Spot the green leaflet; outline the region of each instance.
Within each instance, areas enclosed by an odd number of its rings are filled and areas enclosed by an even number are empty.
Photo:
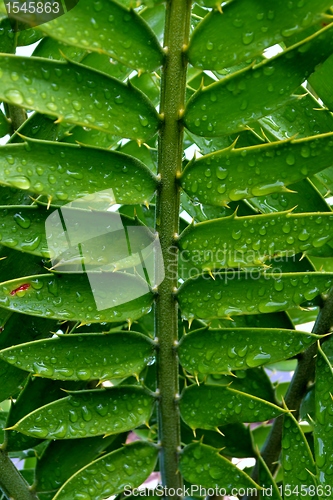
[[[221,151],[206,155],[196,160],[192,160],[185,168],[180,179],[181,185],[188,195],[200,202],[215,205],[224,205],[229,201],[236,201],[251,197],[286,191],[286,186],[312,175],[330,166],[332,161],[333,141],[333,133],[297,140],[289,140],[244,148],[234,148],[235,144]]]
[[[185,126],[193,133],[203,136],[213,137],[245,130],[249,124],[270,113],[290,100],[290,96],[312,72],[317,64],[328,57],[331,53],[333,48],[333,39],[331,35],[332,24],[273,58],[234,73],[207,87],[199,89],[188,102],[184,117]]]
[[[269,496],[270,500],[282,500],[279,489],[278,488],[276,482],[273,477],[266,463],[263,459],[259,453],[256,459],[260,461],[259,466],[259,484],[267,491],[266,495]]]
[[[181,434],[183,443],[188,444],[198,440],[203,443],[220,449],[223,455],[231,457],[243,458],[250,457],[254,457],[255,453],[253,449],[252,440],[249,427],[240,423],[227,425],[219,428],[219,432],[215,431],[197,429],[195,438],[192,430],[182,422],[181,425]]]
[[[252,205],[264,213],[278,212],[292,210],[297,213],[322,212],[331,212],[330,207],[311,181],[307,178],[288,186],[293,192],[275,193],[254,198],[250,201]]]
[[[139,441],[123,447],[100,458],[82,469],[72,476],[64,485],[55,496],[53,500],[72,500],[75,498],[82,500],[101,500],[113,495],[120,493],[125,490],[128,494],[132,488],[136,488],[142,484],[153,471],[155,466],[158,454],[158,448],[152,444]]]
[[[309,83],[314,90],[327,107],[331,110],[333,109],[333,101],[332,94],[330,91],[330,87],[329,82],[331,81],[333,72],[333,58],[332,54],[329,58],[324,61],[322,65],[318,66],[314,72],[309,79]]]
[[[317,248],[322,246],[333,237],[333,213],[324,213],[294,214],[289,212],[261,215],[238,217],[234,214],[230,216],[189,226],[181,233],[178,242],[180,249],[180,261],[184,260],[190,266],[205,270],[224,267],[238,267],[261,265],[269,258],[285,255],[289,257],[312,248]]]
[[[233,370],[245,369],[282,360],[293,356],[304,350],[319,337],[295,330],[273,329],[253,329],[248,328],[230,329],[211,329],[205,328],[188,334],[182,337],[179,347],[179,357],[182,367],[191,374],[203,374],[227,373]]]
[[[292,414],[285,414],[284,419],[282,445],[282,456],[283,476],[284,488],[290,487],[292,494],[287,496],[292,500],[298,500],[301,494],[307,500],[313,499],[317,500],[316,489],[316,484],[314,477],[316,474],[315,465],[309,445],[300,426]],[[308,488],[309,493],[304,495]],[[309,492],[313,489],[312,493]]]
[[[304,301],[312,299],[332,286],[333,282],[333,274],[313,272],[309,273],[258,273],[252,270],[248,272],[244,271],[235,270],[223,273],[214,273],[214,280],[208,275],[197,276],[184,282],[178,290],[177,296],[184,319],[196,317],[203,319],[209,319],[242,314],[254,314],[281,311],[298,306]]]
[[[143,335],[132,332],[118,332],[120,333],[102,334],[65,335],[55,338],[31,342],[0,351],[0,357],[9,363],[43,377],[62,380],[85,380],[96,379],[101,381],[116,378],[125,378],[135,374],[139,374],[147,364],[153,360],[154,348],[153,342]]]
[[[0,55],[1,80],[0,99],[15,105],[57,117],[61,121],[95,129],[120,136],[131,138],[144,142],[157,132],[159,124],[159,119],[154,107],[146,97],[135,88],[97,71],[90,69],[80,64],[68,61],[62,62],[31,57],[27,58],[9,55]]]
[[[331,393],[331,388],[333,379],[332,358],[332,340],[330,339],[318,350],[316,362],[315,408],[314,441],[315,457],[318,485],[328,488],[332,488],[332,480],[333,466],[332,459],[333,411],[333,401]]]
[[[320,105],[318,101],[301,86],[296,93],[303,97],[278,109],[272,114],[266,116],[259,120],[260,125],[264,130],[267,135],[272,135],[274,140],[276,139],[283,140],[297,135],[298,138],[309,137],[318,134],[323,134],[332,131],[333,125],[333,117],[331,113]]]
[[[265,370],[261,366],[250,370],[247,369],[243,370],[238,370],[237,373],[231,373],[230,375],[218,374],[214,374],[202,377],[206,380],[207,385],[230,386],[232,383],[232,389],[240,392],[249,394],[271,403],[276,403],[273,386]]]
[[[2,245],[35,255],[60,259],[62,271],[78,269],[75,265],[84,264],[86,270],[99,268],[103,264],[103,271],[108,264],[110,270],[127,268],[140,263],[140,258],[138,253],[153,244],[155,236],[137,220],[117,213],[62,207],[61,212],[48,210],[42,206],[34,206],[18,206],[14,208],[0,208],[0,236]],[[60,241],[66,233],[72,246],[68,246]],[[84,256],[76,244],[80,238],[84,248]]]
[[[91,285],[86,274],[61,275],[47,274],[25,277],[5,282],[0,285],[0,304],[3,308],[30,315],[57,319],[81,321],[82,323],[115,322],[137,319],[149,311],[154,297],[149,291],[147,283],[135,276],[129,274],[113,272],[115,273],[89,273]],[[96,301],[98,302],[100,308],[97,308]],[[118,305],[109,307],[113,303]],[[92,294],[92,285],[94,290]]]
[[[115,434],[133,429],[147,422],[150,417],[155,399],[152,395],[142,388],[133,386],[121,386],[108,389],[75,392],[66,397],[37,409],[20,420],[11,428],[24,434],[44,439],[72,439],[102,435]]]
[[[210,446],[204,445],[200,443],[192,443],[183,449],[180,459],[180,470],[185,479],[191,483],[206,488],[219,488],[223,489],[222,496],[226,494],[231,494],[232,489],[250,488],[254,491],[260,488],[249,476],[239,469],[227,459],[219,454],[219,450]]]
[[[78,390],[83,388],[84,383],[63,382],[50,380],[37,377],[33,377],[29,376],[25,385],[15,402],[12,403],[9,413],[6,428],[11,428],[18,421],[38,408],[66,396],[66,390]],[[6,430],[6,446],[8,451],[15,452],[32,448],[39,444],[41,440],[34,436],[28,436],[14,430]]]
[[[285,411],[273,404],[249,394],[235,390],[230,387],[210,385],[192,385],[184,390],[180,402],[180,409],[181,415],[186,424],[193,429],[198,428],[212,430],[218,427],[229,423],[266,421],[279,415]]]
[[[99,457],[103,453],[112,451],[120,447],[126,441],[126,434],[121,434],[105,437],[102,436],[90,438],[84,438],[73,440],[57,440],[51,441],[36,466],[36,479],[38,495],[42,492],[53,491],[52,499],[58,488],[74,474],[80,469]]]
[[[27,376],[27,374],[13,366],[8,366],[8,363],[1,361],[0,362],[0,400],[3,401],[7,399],[16,395],[19,391]]]
[[[90,147],[45,141],[34,140],[26,137],[24,143],[0,146],[0,164],[1,168],[0,179],[1,184],[50,196],[53,200],[68,201],[107,189],[112,189],[114,200],[110,199],[110,203],[127,203],[131,204],[148,202],[155,192],[157,185],[156,177],[141,161],[128,155],[114,151]]]
[[[0,323],[2,331],[0,337],[0,348],[3,349],[14,344],[19,344],[24,342],[36,340],[36,338],[47,337],[50,331],[56,329],[56,321],[48,320],[26,316],[25,315],[23,320],[22,315],[12,313],[1,308],[1,318]],[[8,363],[1,360],[0,363],[0,402],[13,396],[19,391],[28,374],[20,370],[13,366],[8,365]],[[6,319],[4,315],[8,317]]]
[[[0,19],[0,30],[1,34],[0,39],[0,53],[11,53],[15,51],[15,34],[12,29],[11,24],[8,18],[2,18],[4,19]]]
[[[295,0],[288,2],[284,0],[276,0],[273,4],[260,0],[238,0],[223,6],[223,14],[218,11],[214,11],[207,15],[196,28],[192,36],[188,52],[189,61],[193,65],[200,68],[216,70],[236,65],[243,61],[247,61],[261,55],[264,49],[280,42],[299,32],[326,17],[323,12],[331,6],[330,0],[321,0],[314,2],[310,0],[299,2]],[[210,7],[220,3],[216,0],[210,0]]]
[[[41,30],[46,34],[64,43],[105,54],[139,71],[152,71],[161,65],[163,61],[163,51],[151,29],[134,10],[128,10],[122,7],[118,3],[111,0],[99,4],[90,0],[80,0],[77,6],[68,13],[40,26]]]

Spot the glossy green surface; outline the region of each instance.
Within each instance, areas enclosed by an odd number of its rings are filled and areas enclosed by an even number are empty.
[[[91,380],[96,379],[101,381],[113,378],[125,378],[135,374],[138,375],[148,363],[153,361],[154,345],[148,338],[140,334],[132,332],[118,332],[120,333],[103,334],[63,335],[55,338],[22,344],[18,346],[0,351],[0,358],[19,368],[44,377],[63,380]]]
[[[1,81],[0,98],[8,103],[56,117],[60,121],[75,124],[134,139],[143,142],[156,133],[159,125],[159,121],[156,111],[148,99],[136,89],[108,76],[76,63],[68,61],[64,63],[40,58],[0,55]]]
[[[248,61],[262,54],[264,49],[283,41],[307,28],[318,21],[324,21],[326,17],[323,12],[331,6],[330,0],[306,0],[301,2],[294,0],[287,2],[283,0],[277,0],[273,3],[255,0],[238,0],[223,6],[223,14],[218,11],[214,11],[206,16],[202,22],[198,25],[192,36],[188,54],[190,63],[197,67],[217,70],[235,65],[242,61]],[[208,6],[214,6],[220,2],[216,0],[204,0],[204,4]]]
[[[333,107],[333,101],[332,94],[330,90],[329,82],[331,81],[333,73],[333,57],[332,55],[324,61],[322,65],[318,66],[314,72],[309,79],[309,83],[314,90],[318,96],[328,108],[332,111]]]
[[[138,70],[154,70],[163,63],[163,52],[154,34],[149,27],[134,10],[127,10],[112,0],[100,2],[91,2],[91,0],[80,0],[77,6],[65,15],[39,26],[43,33],[67,44],[105,54],[118,60],[124,64]]]
[[[322,486],[326,492],[332,485],[333,464],[331,459],[332,457],[333,413],[333,402],[330,389],[333,378],[333,372],[332,363],[333,359],[332,352],[332,340],[330,339],[323,344],[317,355],[316,364],[315,406],[314,441],[314,449],[317,477],[318,484]]]
[[[178,243],[181,251],[180,259],[185,260],[188,264],[203,270],[208,270],[225,267],[250,266],[263,265],[267,259],[272,258],[276,261],[277,257],[284,256],[291,257],[296,254],[314,248],[319,248],[329,241],[333,236],[333,214],[325,213],[294,214],[289,212],[240,217],[234,215],[189,226],[181,233]]]
[[[235,144],[228,148],[202,157],[189,163],[186,167],[180,179],[182,187],[190,197],[199,202],[214,205],[224,205],[230,201],[236,201],[257,196],[267,195],[271,193],[286,191],[286,186],[299,181],[331,166],[333,146],[333,134],[329,133],[304,139],[289,140],[244,148],[235,148]]]
[[[65,275],[46,274],[27,277],[5,282],[0,285],[0,306],[6,309],[30,315],[65,320],[75,320],[83,323],[110,322],[126,321],[128,319],[136,319],[149,311],[153,300],[153,295],[149,292],[148,285],[141,279],[129,274],[116,273],[101,273],[97,276],[99,285],[93,294],[87,274]],[[97,309],[95,299],[100,300],[101,309]],[[113,307],[102,307],[113,303],[119,303]],[[137,298],[133,299],[133,291]]]
[[[281,273],[275,274],[265,273],[261,274],[255,271],[243,271],[235,270],[224,273],[215,273],[213,278],[208,275],[203,275],[188,280],[178,288],[177,296],[184,318],[190,318],[197,317],[203,319],[219,318],[242,314],[254,314],[281,311],[299,306],[302,302],[312,299],[332,286],[333,282],[333,275],[329,273]]]
[[[142,388],[133,386],[121,386],[108,389],[98,389],[91,391],[80,391],[74,392],[68,396],[37,409],[23,418],[13,426],[13,429],[29,436],[45,439],[71,439],[104,435],[115,434],[133,429],[148,422],[154,405],[154,397]]]
[[[249,476],[239,469],[228,460],[219,454],[219,450],[210,446],[204,445],[200,443],[194,443],[185,447],[181,454],[180,465],[180,470],[186,480],[193,484],[201,486],[204,488],[224,488],[229,495],[236,484],[238,488],[253,488],[255,492],[256,487],[260,488]]]
[[[0,146],[0,163],[1,169],[0,180],[1,184],[49,196],[55,201],[69,201],[91,194],[108,189],[110,190],[109,203],[143,203],[150,200],[156,190],[157,184],[156,178],[148,168],[140,161],[125,154],[104,149],[46,141],[37,141],[27,138],[25,143]]]
[[[141,485],[153,471],[156,463],[158,452],[158,448],[151,444],[144,442],[135,442],[108,454],[93,462],[79,471],[68,480],[55,496],[53,500],[71,500],[76,497],[85,500],[101,500],[107,497],[120,493],[126,489],[127,492]]]
[[[218,427],[229,423],[244,422],[255,422],[264,421],[274,418],[284,412],[281,408],[269,402],[244,392],[241,392],[230,387],[211,385],[192,385],[184,390],[180,402],[180,410],[182,418],[188,426],[194,429],[198,428],[212,430]]]
[[[297,500],[302,493],[302,497],[308,500],[312,499],[317,500],[316,489],[316,481],[313,479],[316,474],[315,463],[310,448],[303,431],[299,424],[291,414],[286,414],[284,420],[282,442],[282,454],[283,476],[284,486],[289,485],[292,493],[289,497],[292,500]],[[304,494],[308,488],[308,494]]]
[[[13,249],[43,257],[57,259],[58,269],[61,261],[61,271],[70,271],[74,272],[84,264],[86,272],[90,269],[99,269],[102,264],[104,270],[124,269],[140,263],[139,252],[146,250],[149,254],[149,245],[154,244],[154,234],[137,220],[116,213],[107,211],[103,212],[70,208],[62,208],[61,212],[36,205],[34,206],[18,206],[14,208],[0,208],[0,240],[2,245]],[[77,243],[82,243],[84,250],[84,256],[80,250]],[[63,239],[67,233],[69,242],[65,244]]]
[[[185,126],[193,133],[202,136],[214,137],[245,130],[248,125],[273,111],[290,100],[290,96],[313,71],[316,65],[327,58],[333,50],[333,40],[331,34],[332,26],[328,26],[319,32],[291,47],[273,58],[256,65],[251,65],[226,77],[219,81],[197,91],[188,102],[184,117]]]
[[[304,350],[312,343],[316,341],[317,337],[300,331],[277,329],[223,329],[219,330],[207,328],[190,333],[182,337],[178,350],[180,362],[183,368],[190,373],[199,374],[227,373],[233,370],[247,369],[292,357]]]

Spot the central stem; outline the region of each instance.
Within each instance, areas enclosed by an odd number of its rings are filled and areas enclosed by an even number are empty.
[[[178,233],[180,197],[177,176],[181,171],[183,151],[183,126],[180,119],[185,106],[186,72],[187,63],[183,52],[188,42],[191,8],[191,0],[167,0],[164,48],[166,53],[165,63],[162,70],[161,91],[161,107],[160,112],[163,118],[159,142],[159,173],[161,177],[161,185],[157,196],[156,219],[156,228],[159,234],[164,261],[165,277],[159,288],[155,312],[155,330],[159,343],[157,360],[158,386],[161,395],[159,403],[159,438],[161,445],[160,467],[162,476],[162,484],[169,488],[182,488],[182,476],[178,471],[178,456],[180,448],[180,419],[178,405],[176,399],[179,389],[179,378],[178,360],[174,345],[178,338],[178,308],[173,293],[178,284],[177,275],[177,250],[174,243],[175,234]],[[172,498],[182,498],[179,494]]]

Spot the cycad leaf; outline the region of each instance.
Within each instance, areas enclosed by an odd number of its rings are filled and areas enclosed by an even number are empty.
[[[36,255],[46,257],[58,258],[57,263],[63,272],[67,263],[68,269],[74,271],[78,264],[85,266],[85,270],[100,268],[103,262],[103,270],[107,270],[107,264],[110,271],[122,269],[141,263],[139,253],[154,242],[154,235],[149,229],[141,225],[137,219],[132,219],[118,213],[68,208],[62,208],[61,212],[48,210],[42,206],[18,206],[14,208],[0,208],[1,234],[1,244],[11,248]],[[72,236],[72,246],[62,245],[62,239],[66,232]],[[81,247],[74,244],[74,237],[81,238],[85,249],[83,256]],[[130,254],[127,246],[130,245]],[[63,218],[61,222],[60,212]],[[46,238],[46,226],[48,232]],[[60,223],[65,221],[64,226]]]
[[[284,486],[292,484],[292,488],[293,494],[289,496],[293,500],[298,499],[299,493],[305,488],[311,488],[315,491],[316,484],[313,477],[316,475],[315,465],[309,445],[300,426],[292,414],[286,414],[284,417],[282,444],[282,454],[283,476]],[[305,498],[317,500],[317,495],[307,494]]]
[[[38,408],[55,401],[66,396],[65,390],[75,390],[83,388],[84,382],[76,383],[70,382],[56,381],[29,376],[23,390],[20,393],[15,402],[11,406],[6,425],[6,428],[9,428],[17,422]],[[10,430],[6,432],[6,438],[7,450],[15,452],[33,448],[39,444],[41,440],[34,436],[28,436],[14,430]]]
[[[267,273],[261,274],[253,271],[245,272],[236,270],[223,273],[215,273],[213,278],[208,275],[197,276],[184,282],[178,290],[177,295],[183,317],[188,318],[197,317],[203,319],[209,319],[242,314],[252,314],[265,313],[285,310],[296,307],[306,300],[311,300],[319,294],[331,287],[333,283],[333,273],[283,273],[271,274]]]
[[[284,255],[290,257],[300,252],[320,247],[333,237],[333,214],[325,213],[293,214],[289,212],[240,217],[234,215],[189,226],[181,233],[178,243],[181,251],[180,260],[184,260],[190,265],[205,270],[224,267],[251,266],[263,264],[267,259]]]
[[[333,378],[332,359],[333,361],[332,350],[332,341],[331,338],[323,344],[317,353],[316,372],[315,397],[315,411],[314,440],[315,458],[317,473],[318,485],[332,487],[332,480],[333,464],[331,459],[332,455],[332,448],[333,410],[333,400],[331,392]]]
[[[239,0],[230,3],[223,7],[223,14],[216,10],[207,15],[195,30],[192,36],[188,53],[190,63],[195,66],[206,69],[220,69],[232,66],[251,59],[262,54],[262,50],[282,41],[312,25],[325,17],[322,13],[331,6],[330,0],[321,0],[314,2],[308,0],[301,2],[294,1],[276,0],[273,5],[268,2],[253,0]],[[218,0],[211,0],[209,6],[216,6]]]
[[[333,73],[333,56],[331,55],[323,64],[316,68],[316,69],[309,79],[309,83],[316,93],[328,108],[331,110],[333,109],[333,101],[332,94],[330,90],[329,82],[331,81]]]
[[[307,177],[306,179],[290,185],[289,187],[292,192],[279,193],[275,193],[253,198],[251,198],[251,204],[262,212],[264,213],[279,212],[287,210],[293,211],[299,213],[322,212],[332,212],[327,202],[314,185]]]
[[[53,38],[65,43],[100,53],[104,53],[128,66],[141,71],[152,71],[163,63],[163,52],[152,30],[134,10],[127,10],[112,0],[100,4],[89,0],[80,0],[77,6],[68,13],[40,26],[41,31]]]
[[[126,439],[126,435],[121,434],[119,435],[113,435],[106,437],[102,436],[90,438],[84,438],[72,440],[57,440],[51,441],[40,459],[38,460],[36,468],[36,479],[38,495],[42,492],[48,492],[53,491],[53,495],[56,493],[57,489],[63,485],[70,477],[83,467],[100,457],[105,451],[110,452],[118,448]]]
[[[179,357],[182,367],[190,373],[199,374],[227,373],[233,370],[245,369],[282,360],[293,356],[304,350],[312,343],[316,341],[317,336],[294,330],[253,328],[225,329],[211,329],[205,328],[183,336],[179,346]],[[7,349],[2,353],[11,351]]]
[[[102,435],[115,434],[133,429],[149,421],[155,398],[142,388],[133,386],[120,386],[107,389],[75,392],[66,397],[46,405],[28,414],[11,428],[26,435],[44,439],[70,439]]]
[[[0,99],[18,106],[41,112],[55,117],[59,120],[103,131],[108,133],[135,139],[143,142],[151,137],[157,131],[159,122],[155,109],[148,99],[140,91],[104,74],[73,62],[61,62],[31,57],[27,58],[8,55],[0,55],[1,78]]]
[[[273,111],[290,100],[290,96],[313,71],[315,66],[331,54],[333,47],[332,29],[331,25],[280,54],[255,66],[251,66],[232,74],[213,84],[198,90],[188,102],[184,118],[186,127],[193,133],[203,136],[214,137],[237,132],[246,129],[248,125]]]
[[[229,423],[244,422],[254,422],[265,421],[276,417],[284,412],[281,408],[269,402],[249,394],[235,390],[230,387],[211,385],[192,385],[184,390],[180,402],[180,409],[181,415],[186,424],[193,429],[199,428],[211,430]]]
[[[180,470],[185,480],[193,484],[201,486],[203,488],[223,488],[223,494],[230,494],[237,489],[243,488],[255,491],[256,488],[261,489],[251,478],[224,457],[220,455],[218,449],[199,443],[192,443],[183,449],[180,459]]]
[[[123,447],[102,457],[80,470],[68,480],[55,496],[53,500],[72,500],[76,498],[83,500],[91,499],[93,494],[94,500],[101,500],[113,495],[120,493],[126,489],[126,492],[141,485],[153,471],[155,466],[158,454],[158,448],[151,444],[139,441]]]
[[[259,460],[259,484],[266,490],[270,492],[267,495],[273,500],[282,500],[280,492],[271,472],[268,467],[266,463],[263,459],[260,454],[257,456],[257,460]]]
[[[299,140],[273,142],[268,144],[243,148],[235,148],[234,145],[221,151],[206,155],[196,160],[189,162],[181,177],[181,185],[188,195],[201,202],[213,205],[223,205],[230,201],[237,201],[241,199],[270,194],[276,192],[282,192],[286,190],[285,186],[294,183],[314,174],[330,166],[332,161],[333,141],[333,134],[330,133]]]
[[[332,131],[333,127],[333,117],[331,113],[320,105],[320,104],[304,87],[300,87],[297,92],[302,98],[294,101],[280,108],[270,115],[266,116],[259,120],[260,125],[267,135],[272,135],[275,139],[282,140],[296,136],[299,138],[309,137],[318,134],[324,134]]]
[[[137,319],[148,312],[152,304],[153,296],[148,287],[147,283],[135,276],[123,273],[90,273],[89,278],[84,274],[59,275],[47,274],[27,277],[5,282],[0,285],[0,304],[3,308],[30,315],[66,320],[76,320],[84,323],[107,322],[116,322]],[[93,281],[91,286],[89,279]],[[97,308],[96,301],[99,305]]]
[[[153,359],[154,349],[154,343],[142,334],[131,332],[120,332],[109,334],[101,334],[65,335],[55,338],[22,344],[0,351],[0,357],[9,363],[43,377],[64,380],[87,380],[91,379],[106,380],[113,378],[125,378],[138,373]]]

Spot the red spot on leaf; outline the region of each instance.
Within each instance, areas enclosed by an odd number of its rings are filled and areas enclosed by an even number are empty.
[[[31,285],[28,283],[26,284],[24,284],[15,289],[10,292],[10,295],[15,296],[17,292],[24,291],[30,288]]]

